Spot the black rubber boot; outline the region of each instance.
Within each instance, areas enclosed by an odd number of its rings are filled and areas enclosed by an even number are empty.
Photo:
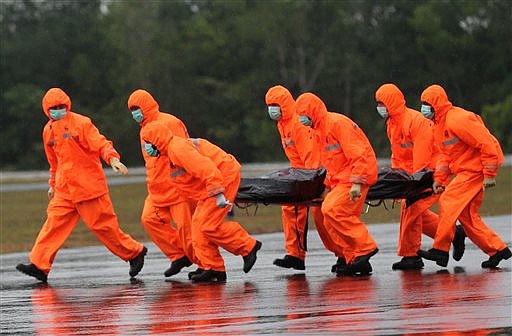
[[[456,225],[455,235],[452,243],[453,245],[453,250],[452,255],[453,259],[457,261],[461,260],[465,250],[465,241],[466,235],[462,226],[460,225]]]
[[[256,261],[257,257],[257,251],[261,249],[262,243],[258,241],[256,241],[256,243],[252,250],[251,250],[249,254],[243,257],[244,264],[243,269],[244,272],[247,273],[251,270]]]
[[[419,270],[423,268],[424,264],[421,257],[417,256],[413,256],[411,257],[403,257],[400,261],[393,264],[392,267],[393,270]]]
[[[304,260],[302,260],[296,257],[289,255],[285,255],[283,259],[275,259],[273,263],[274,265],[285,268],[292,268],[298,270],[305,270],[305,264]]]
[[[184,256],[172,262],[170,267],[164,272],[164,276],[167,277],[177,274],[183,269],[181,268],[187,267],[192,265],[192,262],[189,260],[187,256]]]
[[[482,261],[481,267],[484,268],[496,268],[500,262],[502,260],[506,260],[512,257],[512,253],[510,249],[507,247],[503,249],[492,256],[490,256],[488,260],[483,262]]]
[[[147,248],[143,247],[142,251],[134,258],[130,260],[129,259],[130,267],[129,274],[131,277],[135,277],[141,270],[144,264],[144,260],[145,256],[147,253]]]
[[[421,257],[428,260],[435,261],[437,265],[444,267],[446,267],[448,263],[449,256],[448,252],[433,248],[432,248],[427,251],[422,250],[418,250],[417,254]]]
[[[188,279],[191,280],[194,275],[197,275],[203,272],[205,270],[201,268],[198,268],[194,271],[192,271],[188,273]]]
[[[31,263],[27,265],[25,264],[18,264],[16,267],[17,270],[27,275],[34,277],[39,280],[45,283],[47,282],[47,274],[46,274],[41,270],[34,265],[34,264]]]
[[[333,273],[338,273],[338,270],[344,271],[345,270],[347,265],[346,260],[342,257],[338,257],[336,262],[333,266],[332,264],[331,271]]]
[[[379,251],[377,247],[376,249],[366,255],[362,255],[355,258],[354,261],[347,265],[346,271],[351,275],[361,275],[359,276],[369,275],[372,271],[372,267],[370,263],[369,264],[369,259]],[[337,272],[337,275],[342,275]]]
[[[348,275],[357,276],[363,276],[370,275],[373,269],[368,259],[360,261],[359,261],[348,264],[345,270],[338,269],[337,274],[337,276],[344,276]]]
[[[226,282],[226,272],[210,270],[206,270],[198,274],[192,276],[191,279],[194,282]]]

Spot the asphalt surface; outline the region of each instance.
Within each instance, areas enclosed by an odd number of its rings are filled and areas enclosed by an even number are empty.
[[[442,268],[427,260],[422,271],[392,271],[391,264],[399,259],[396,255],[397,224],[369,225],[370,230],[379,245],[380,252],[371,259],[374,271],[370,277],[337,277],[329,271],[336,258],[324,249],[315,230],[309,233],[309,252],[306,261],[306,271],[293,271],[272,266],[273,259],[284,256],[282,233],[255,235],[263,244],[254,267],[248,275],[242,272],[242,257],[223,253],[228,271],[226,284],[196,284],[189,281],[186,274],[195,268],[191,267],[166,281],[163,274],[169,263],[153,244],[146,244],[149,250],[145,265],[136,280],[129,280],[127,264],[111,254],[102,246],[61,250],[58,254],[46,285],[16,271],[15,264],[27,261],[28,253],[0,255],[1,311],[0,333],[7,335],[136,335],[164,334],[233,335],[261,334],[366,335],[442,334],[447,335],[512,335],[512,258],[501,263],[498,269],[482,269],[480,263],[488,257],[472,243],[466,240],[466,252],[460,263],[450,260],[447,268]],[[511,246],[512,215],[485,218],[487,223]],[[431,248],[431,239],[425,236],[422,247]]]

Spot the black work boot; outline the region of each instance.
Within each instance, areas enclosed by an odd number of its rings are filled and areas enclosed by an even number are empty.
[[[243,269],[244,272],[247,273],[249,272],[255,263],[257,258],[257,251],[261,249],[262,243],[258,241],[256,241],[256,243],[252,250],[249,253],[249,254],[243,257],[244,264]]]
[[[337,273],[339,269],[340,270],[345,270],[347,265],[345,258],[341,257],[338,257],[336,262],[333,266],[332,264],[331,271],[333,273]]]
[[[373,256],[379,252],[378,248],[375,248],[374,250],[367,254],[356,257],[352,263],[351,264],[351,265],[359,263],[362,263],[366,261],[370,261],[368,260]]]
[[[45,283],[47,282],[47,274],[45,273],[34,265],[34,264],[31,263],[27,265],[25,264],[18,264],[16,267],[17,270],[27,275],[34,277],[39,280]]]
[[[372,271],[372,267],[369,261],[369,259],[362,259],[358,260],[357,259],[353,262],[347,265],[346,269],[342,272],[339,268],[336,276],[344,276],[348,275],[357,276],[363,276],[370,275]]]
[[[354,261],[347,265],[346,270],[349,274],[354,275],[368,275],[372,272],[372,268],[370,262],[369,264],[369,259],[373,256],[379,251],[377,247],[373,251],[365,255],[362,255],[355,258]],[[343,275],[338,273],[337,271],[337,275]]]
[[[453,259],[457,261],[461,260],[465,250],[465,241],[466,235],[462,226],[460,225],[456,225],[455,235],[453,240],[452,242],[453,246],[453,250],[452,255]]]
[[[417,256],[412,256],[410,257],[403,257],[400,261],[393,264],[392,267],[393,270],[419,270],[423,268],[424,264],[421,257]]]
[[[164,272],[164,276],[167,277],[177,274],[183,269],[181,268],[187,267],[192,265],[192,263],[187,256],[184,256],[172,262],[170,267]]]
[[[204,270],[204,271],[198,274],[192,276],[191,279],[194,282],[226,282],[226,272],[220,271],[208,270]]]
[[[338,258],[337,263],[334,265],[333,266],[331,270],[332,271],[333,271],[333,269],[337,276],[343,276],[352,275],[350,270],[349,269],[345,259],[341,257],[342,258]]]
[[[194,271],[192,271],[188,273],[188,279],[191,280],[194,275],[197,275],[205,271],[203,270],[205,269],[199,268],[198,268]]]
[[[421,257],[428,260],[435,261],[437,265],[444,267],[446,267],[448,263],[449,256],[448,252],[433,248],[432,248],[427,251],[422,250],[418,250],[417,254]]]
[[[134,258],[130,260],[129,259],[130,267],[129,274],[131,277],[135,277],[141,270],[144,264],[144,260],[145,256],[147,253],[147,248],[143,246],[143,248],[141,252]]]
[[[275,259],[273,263],[274,265],[285,268],[292,268],[298,270],[305,270],[305,264],[304,260],[302,260],[296,257],[289,255],[285,255],[283,259]]]
[[[502,260],[506,260],[512,257],[512,253],[510,249],[506,247],[492,256],[491,255],[487,261],[482,262],[481,267],[484,268],[496,268],[500,262]]]

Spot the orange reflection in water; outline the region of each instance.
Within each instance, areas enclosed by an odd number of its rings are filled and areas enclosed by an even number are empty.
[[[143,298],[143,292],[136,286],[129,285],[116,287],[76,289],[65,288],[57,289],[47,285],[42,285],[33,289],[31,297],[35,332],[39,335],[61,335],[82,334],[123,335],[126,326],[130,324],[129,317],[131,309],[135,310]]]
[[[310,310],[311,298],[309,285],[305,273],[301,273],[299,274],[293,274],[285,277],[286,281],[286,299],[285,297],[286,305],[285,307],[286,311],[286,320],[295,320],[305,318],[311,316]],[[286,323],[286,331],[287,331],[293,334],[301,334],[304,330],[300,325],[300,323]]]
[[[149,314],[151,321],[149,334],[160,334],[172,332],[198,331],[202,335],[221,335],[232,329],[235,335],[237,330],[244,330],[244,325],[253,324],[256,319],[253,309],[252,301],[256,292],[256,287],[250,282],[228,287],[224,284],[197,284],[181,282],[172,282],[171,286],[161,291],[159,296],[152,301],[149,307]]]
[[[498,328],[486,329],[481,329],[481,326],[486,324],[487,320],[503,316],[503,307],[502,298],[496,293],[496,286],[509,286],[509,284],[496,282],[493,276],[493,271],[474,274],[466,274],[463,267],[454,267],[453,272],[442,270],[432,274],[423,273],[419,271],[400,272],[400,288],[399,292],[401,305],[399,312],[403,321],[409,321],[401,326],[408,332],[403,335],[431,335],[433,331],[437,335],[475,335],[479,336],[507,334],[511,331],[509,327],[502,329]],[[488,304],[495,301],[496,305]]]

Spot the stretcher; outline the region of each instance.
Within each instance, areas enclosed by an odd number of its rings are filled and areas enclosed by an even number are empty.
[[[242,178],[235,200],[237,206],[243,208],[256,204],[303,204],[312,206],[321,204],[320,197],[325,188],[323,182],[327,173],[324,168],[312,169],[285,168],[260,177],[252,178]],[[377,206],[387,199],[405,199],[407,207],[420,199],[432,195],[433,171],[426,169],[411,175],[403,170],[384,167],[379,169],[377,183],[370,187],[365,202],[371,206]]]

